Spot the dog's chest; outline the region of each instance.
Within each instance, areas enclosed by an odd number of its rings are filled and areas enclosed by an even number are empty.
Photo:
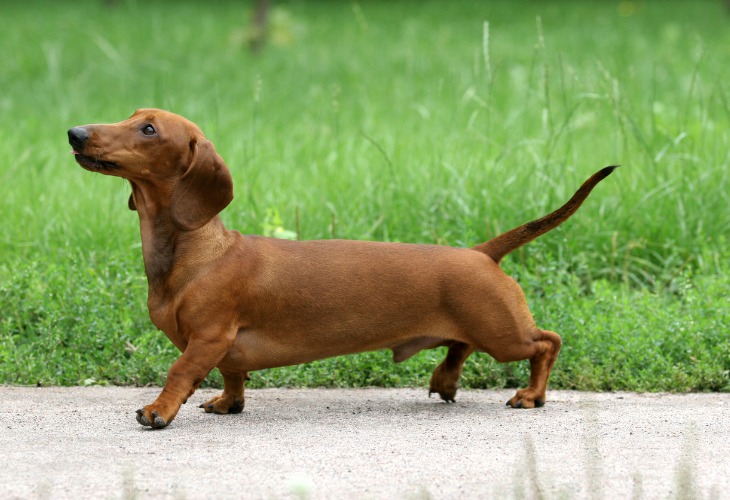
[[[148,300],[148,305],[151,322],[160,330],[163,331],[172,342],[179,350],[183,351],[187,345],[187,339],[182,335],[181,331],[178,327],[174,305],[169,301],[160,301],[155,299],[151,294]]]

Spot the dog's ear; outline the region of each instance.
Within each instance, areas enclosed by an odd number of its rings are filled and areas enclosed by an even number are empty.
[[[233,185],[230,172],[222,159],[217,153],[212,143],[204,138],[197,138],[190,141],[191,159],[189,166],[176,185],[172,195],[171,214],[173,223],[181,230],[190,231],[202,227],[229,204],[233,197]]]
[[[128,200],[128,208],[133,211],[136,211],[137,209],[134,200],[133,194],[131,193]]]

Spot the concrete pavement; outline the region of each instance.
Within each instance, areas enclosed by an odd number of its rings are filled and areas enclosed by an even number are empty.
[[[730,394],[692,394],[682,395],[549,391],[546,407],[533,410],[512,410],[503,405],[514,391],[460,391],[455,405],[428,398],[426,389],[270,389],[247,391],[246,407],[241,415],[208,415],[196,406],[218,391],[199,390],[167,429],[154,432],[135,423],[134,410],[152,401],[160,389],[107,387],[42,388],[0,387],[0,498],[376,498],[730,498]]]

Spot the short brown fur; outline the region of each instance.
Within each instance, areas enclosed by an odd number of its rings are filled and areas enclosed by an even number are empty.
[[[530,359],[531,373],[528,388],[520,389],[507,403],[511,407],[530,408],[544,404],[548,378],[562,344],[559,335],[536,327],[520,286],[497,266],[502,256],[558,225],[575,212],[594,186],[612,171],[610,166],[591,177],[566,205],[546,217],[524,225],[470,249],[423,245],[336,240],[299,242],[245,235],[226,230],[217,214],[233,199],[232,178],[224,162],[196,125],[174,113],[144,108],[125,121],[108,125],[89,125],[68,130],[78,164],[89,170],[126,178],[133,188],[128,206],[139,213],[143,256],[149,286],[148,303],[150,318],[183,353],[169,370],[167,382],[157,399],[137,412],[138,423],[155,428],[166,427],[212,369],[218,366],[224,378],[223,393],[200,406],[210,413],[239,413],[244,406],[244,384],[250,371],[301,363],[332,356],[381,349],[392,349],[395,361],[402,361],[422,350],[447,345],[448,355],[432,374],[430,389],[446,401],[453,401],[464,361],[474,350],[486,352],[501,362]]]

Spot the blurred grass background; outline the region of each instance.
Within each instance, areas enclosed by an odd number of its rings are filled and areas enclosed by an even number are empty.
[[[593,172],[610,163],[624,165],[600,186],[571,221],[507,258],[503,267],[523,284],[539,326],[561,333],[565,344],[552,379],[552,387],[651,390],[729,390],[730,362],[728,258],[730,131],[730,16],[720,1],[575,2],[567,1],[307,1],[271,2],[266,45],[255,55],[249,48],[253,2],[157,2],[83,0],[3,4],[0,11],[0,89],[0,212],[4,221],[0,248],[0,382],[59,384],[107,383],[134,384],[162,383],[176,350],[149,322],[136,214],[125,209],[129,188],[123,181],[82,171],[70,157],[65,130],[77,124],[120,121],[142,106],[167,108],[198,123],[225,159],[234,176],[236,198],[221,216],[228,227],[257,235],[281,226],[308,239],[335,237],[469,246],[556,208]],[[252,385],[423,385],[444,353],[436,350],[394,367],[385,351],[254,373]],[[466,365],[464,384],[471,387],[515,386],[527,382],[528,363],[499,365],[485,355],[473,355]]]

